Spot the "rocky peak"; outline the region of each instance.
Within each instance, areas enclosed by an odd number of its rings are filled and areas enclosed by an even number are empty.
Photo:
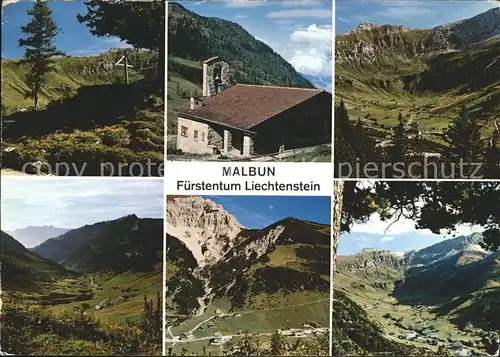
[[[494,8],[471,18],[438,26],[431,29],[411,29],[402,25],[379,25],[372,23],[362,23],[355,29],[336,37],[336,64],[348,63],[355,66],[374,63],[378,58],[393,57],[396,52],[399,57],[409,60],[417,58],[427,58],[433,55],[449,51],[460,50],[500,35],[500,8]]]
[[[223,207],[208,199],[197,196],[179,196],[168,199],[167,203],[167,233],[181,240],[192,253],[197,262],[199,267],[215,263],[220,260],[223,255],[237,243],[237,236],[244,228],[237,220],[234,216],[227,212]]]
[[[405,254],[405,261],[408,266],[424,266],[429,265],[450,257],[467,252],[475,252],[486,256],[486,253],[480,245],[484,236],[480,233],[475,233],[468,236],[461,236],[456,238],[443,240],[443,241],[422,249],[410,251]]]
[[[385,33],[386,34],[390,34],[407,31],[410,29],[406,26],[402,25],[388,25],[390,24],[381,25],[370,22],[366,23],[362,23],[358,25],[356,29],[348,31],[344,34],[354,34],[362,31],[369,30],[367,31],[374,30],[381,31]]]
[[[497,7],[475,16],[471,18],[451,23],[438,26],[432,29],[429,34],[426,44],[429,49],[433,51],[442,51],[462,49],[476,43],[484,41],[495,36],[500,35],[500,7]]]
[[[390,270],[395,271],[401,271],[404,264],[402,255],[385,249],[364,248],[359,254],[353,256],[347,261],[343,262],[339,262],[339,264],[344,271],[358,272],[362,272],[366,274]]]

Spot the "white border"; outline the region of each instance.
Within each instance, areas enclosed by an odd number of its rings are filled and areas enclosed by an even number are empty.
[[[167,130],[168,126],[167,119],[168,115],[167,110],[168,94],[167,96],[168,86],[168,6],[169,2],[168,0],[164,0],[165,8],[165,28],[164,70],[164,141],[164,171],[163,169],[164,176],[162,177],[163,183],[163,193],[162,197],[163,203],[163,234],[162,238],[163,242],[163,269],[162,290],[163,294],[162,315],[162,355],[166,356],[166,325],[167,327],[166,315],[166,242],[167,227],[166,212],[166,197],[167,193],[165,176],[167,175]]]
[[[330,188],[330,210],[331,214],[330,231],[330,294],[329,317],[329,356],[332,356],[333,348],[333,309],[334,287],[334,277],[335,273],[333,263],[333,210],[334,206],[333,199],[333,190],[335,170],[334,160],[335,148],[334,132],[335,132],[334,114],[335,108],[335,34],[336,36],[335,27],[335,10],[336,0],[332,0],[332,87],[332,139],[331,166],[332,180]]]

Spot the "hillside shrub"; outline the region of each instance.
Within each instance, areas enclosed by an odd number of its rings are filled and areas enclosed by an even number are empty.
[[[103,144],[107,146],[119,146],[124,147],[130,144],[130,134],[127,129],[119,126],[115,126],[111,127],[106,127],[100,130],[101,138]]]

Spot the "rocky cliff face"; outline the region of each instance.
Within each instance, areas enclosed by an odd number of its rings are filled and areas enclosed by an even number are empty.
[[[393,273],[389,275],[403,275],[404,267],[403,253],[398,253],[387,250],[364,248],[362,252],[346,260],[340,260],[338,264],[338,269],[341,271],[364,275],[370,275],[377,276],[386,275],[389,273]]]
[[[336,37],[336,64],[342,63],[369,65],[377,61],[382,57],[397,55],[408,60],[454,50],[460,50],[477,43],[487,40],[500,34],[500,8],[496,8],[465,20],[439,26],[432,29],[410,29],[406,26],[378,25],[371,23],[365,23],[350,31]]]
[[[214,264],[220,260],[234,245],[238,243],[238,235],[244,228],[235,217],[230,214],[221,206],[210,200],[197,196],[184,196],[170,198],[167,202],[167,233],[181,240],[192,253],[200,268],[205,266]]]
[[[197,280],[202,284],[202,288],[195,294],[198,306],[194,309],[196,314],[203,314],[206,308],[217,294],[222,294],[234,284],[235,277],[240,275],[263,255],[274,245],[285,229],[283,225],[276,225],[263,230],[249,230],[239,223],[237,219],[221,206],[210,200],[197,196],[173,196],[167,198],[167,241],[176,242],[176,247],[171,247],[167,259],[174,261],[179,257],[174,257],[181,251],[183,256],[192,256],[195,261],[192,265],[186,266],[193,275],[193,280]],[[185,245],[184,249],[178,245]]]
[[[435,27],[429,33],[426,43],[427,48],[432,51],[438,51],[459,50],[491,38],[500,34],[500,6],[468,19]]]
[[[483,238],[482,234],[473,234],[469,236],[463,236],[452,239],[445,240],[420,250],[413,250],[406,253],[404,258],[406,266],[428,266],[444,259],[449,258],[458,254],[473,253],[477,253],[481,256],[485,256],[488,254],[481,248],[480,243]]]

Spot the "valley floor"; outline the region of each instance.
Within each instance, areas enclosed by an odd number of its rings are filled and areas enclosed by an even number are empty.
[[[167,326],[166,333],[167,348],[175,354],[185,350],[191,353],[200,354],[210,352],[217,354],[224,348],[228,349],[237,348],[238,343],[249,338],[255,341],[267,341],[278,329],[289,342],[311,339],[328,333],[329,319],[329,310],[330,298],[325,296],[322,297],[318,294],[307,299],[303,302],[282,306],[258,309],[243,309],[229,312],[230,304],[222,300],[215,300],[202,315],[192,317],[183,321],[178,321],[176,325]]]
[[[475,354],[485,354],[481,341],[482,329],[472,326],[466,329],[461,328],[450,321],[450,316],[437,314],[432,310],[437,306],[413,305],[405,305],[400,303],[388,293],[370,288],[363,292],[352,288],[347,288],[349,279],[339,273],[336,278],[337,288],[345,293],[367,313],[370,318],[382,331],[387,339],[417,347],[425,348],[437,352],[439,346],[446,346],[453,353],[458,353],[462,350],[468,350]],[[459,344],[463,347],[452,348],[452,343]]]
[[[146,337],[140,335],[145,332],[139,329],[144,322],[145,316],[145,298],[153,301],[157,299],[157,292],[161,293],[162,279],[161,269],[148,273],[99,274],[77,275],[47,282],[35,289],[25,289],[21,291],[2,291],[4,306],[2,324],[9,333],[9,337],[2,336],[2,347],[6,352],[18,354],[79,354],[83,353],[120,354],[130,355],[137,354],[160,354],[161,346],[148,342]],[[27,318],[25,325],[20,331],[17,324]],[[128,345],[119,340],[120,335],[128,341]],[[53,320],[62,325],[58,328]],[[36,326],[30,326],[32,319]]]
[[[386,91],[379,88],[372,88],[358,82],[360,87],[353,90],[338,88],[336,94],[337,100],[343,99],[347,106],[350,119],[356,122],[359,118],[372,138],[376,140],[380,147],[385,147],[390,144],[390,140],[393,134],[393,129],[398,123],[398,115],[401,113],[408,128],[412,125],[418,125],[424,142],[423,151],[434,154],[442,154],[448,145],[444,137],[444,132],[454,119],[458,116],[461,105],[467,105],[473,118],[477,119],[482,127],[481,132],[483,138],[488,138],[492,136],[496,129],[497,122],[500,118],[495,114],[495,108],[487,109],[488,98],[493,93],[500,93],[500,83],[493,84],[481,91],[466,93],[451,92],[443,93],[408,94]]]

